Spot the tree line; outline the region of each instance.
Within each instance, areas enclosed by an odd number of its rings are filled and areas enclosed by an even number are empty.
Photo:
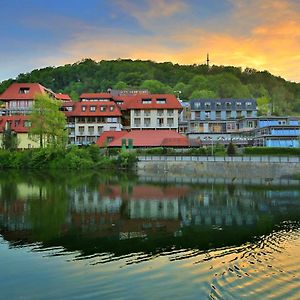
[[[58,67],[48,67],[34,70],[25,74],[19,74],[15,80],[11,79],[3,81],[0,85],[0,94],[14,81],[21,82],[37,82],[57,92],[69,94],[73,100],[78,100],[80,94],[84,92],[104,92],[109,88],[118,89],[147,89],[152,93],[172,93],[186,101],[196,98],[253,98],[257,99],[260,114],[272,113],[274,115],[280,115],[284,114],[295,115],[300,113],[300,84],[288,81],[280,77],[276,77],[266,71],[259,71],[249,68],[243,69],[238,67],[226,66],[186,65],[174,64],[170,62],[158,63],[148,60],[148,61],[124,59],[97,62],[91,59],[85,59],[78,62]]]

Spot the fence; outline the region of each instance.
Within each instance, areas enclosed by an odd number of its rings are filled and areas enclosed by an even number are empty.
[[[138,160],[143,162],[150,161],[161,161],[165,162],[170,161],[174,162],[175,161],[198,162],[239,162],[272,163],[300,163],[300,156],[223,156],[225,157],[219,156],[163,156],[138,156]]]

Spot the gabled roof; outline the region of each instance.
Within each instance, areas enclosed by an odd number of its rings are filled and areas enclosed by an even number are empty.
[[[189,146],[188,138],[172,130],[133,130],[129,132],[125,131],[118,132],[114,131],[108,131],[103,133],[98,140],[97,143],[100,147],[108,146],[111,147],[122,147],[122,139],[132,139],[134,147],[170,147],[184,147]]]
[[[124,100],[123,105],[120,107],[123,109],[182,109],[182,106],[178,100],[174,95],[170,94],[147,94],[143,95],[139,94],[134,96],[120,97],[120,102],[123,98]],[[161,102],[165,101],[165,103]]]
[[[55,96],[56,99],[64,101],[71,101],[71,100],[70,96],[66,94],[56,93]]]
[[[51,93],[55,94],[48,89],[47,89],[43,86],[37,83],[12,83],[2,94],[0,97],[1,102],[2,101],[17,100],[33,100],[36,94],[41,93],[41,94],[50,93]]]
[[[100,102],[88,101],[84,101],[86,102],[68,102],[64,103],[63,107],[72,106],[74,110],[70,111],[66,111],[65,114],[68,116],[80,117],[89,116],[100,117],[104,116],[111,117],[118,117],[122,116],[122,115],[119,108],[116,104],[116,103],[112,101]],[[101,110],[101,107],[105,107],[105,111]],[[91,107],[95,108],[91,110]]]
[[[8,122],[12,125],[10,125],[11,130],[17,133],[26,133],[30,130],[29,129],[28,127],[25,127],[25,121],[26,121],[30,120],[28,116],[20,115],[16,115],[14,116],[4,116],[0,118],[0,132],[3,132],[5,128],[7,122]]]

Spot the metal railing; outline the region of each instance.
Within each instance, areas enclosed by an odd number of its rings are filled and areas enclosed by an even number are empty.
[[[156,156],[138,156],[139,161],[174,161],[197,162],[245,162],[268,163],[300,163],[300,156],[223,156],[183,156],[185,155],[177,156],[170,156],[158,155]]]

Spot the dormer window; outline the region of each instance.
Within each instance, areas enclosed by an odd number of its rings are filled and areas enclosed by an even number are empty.
[[[205,102],[205,108],[210,108],[211,104],[209,102]]]
[[[142,103],[145,104],[151,104],[152,101],[151,98],[145,98],[147,99],[142,99]]]
[[[241,106],[241,102],[237,102],[236,104],[239,108]]]
[[[114,106],[110,106],[110,110],[111,112],[114,111]]]
[[[82,112],[85,112],[86,110],[86,106],[82,106],[81,108]]]
[[[164,98],[157,98],[156,102],[158,103],[156,104],[166,104],[166,99]]]
[[[246,106],[251,106],[253,104],[250,102],[246,102]]]
[[[100,110],[101,112],[105,112],[106,110],[106,106],[100,106]]]
[[[96,106],[90,106],[90,110],[91,112],[95,112],[96,110]]]
[[[219,108],[221,107],[221,103],[220,102],[216,102],[216,107]]]
[[[30,90],[30,88],[20,88],[19,90],[19,94],[28,94]]]

